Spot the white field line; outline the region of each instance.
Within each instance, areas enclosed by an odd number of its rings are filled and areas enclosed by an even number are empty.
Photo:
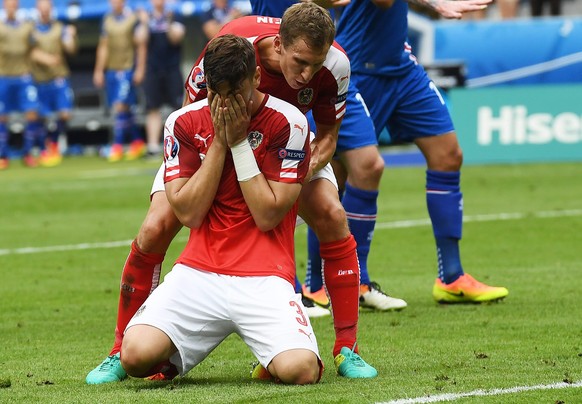
[[[572,383],[563,382],[543,385],[525,386],[520,386],[509,388],[485,390],[478,390],[462,393],[449,393],[423,397],[399,399],[386,402],[378,403],[376,404],[417,404],[434,403],[452,401],[467,397],[490,396],[495,396],[518,393],[529,391],[550,390],[556,389],[577,388],[582,387],[582,380]]]
[[[10,249],[0,249],[0,256],[22,254],[30,254],[50,252],[57,252],[79,250],[117,248],[131,245],[132,240],[117,241],[94,243],[85,243],[70,245],[63,245],[40,247],[26,247]],[[468,215],[464,217],[464,222],[479,222],[517,220],[529,218],[551,218],[577,216],[582,216],[582,209],[568,210],[543,211],[527,213],[508,213],[473,215]],[[408,228],[426,226],[431,224],[429,219],[416,219],[410,220],[376,223],[375,230],[387,229]],[[177,238],[182,241],[186,240],[186,237]]]
[[[512,220],[517,220],[529,218],[551,218],[575,216],[582,216],[582,209],[574,209],[572,210],[538,211],[539,212],[522,213],[524,212],[491,214],[469,215],[464,216],[463,223],[476,222],[501,221]],[[407,228],[431,225],[431,221],[428,219],[420,219],[397,221],[381,223],[376,223],[375,230],[382,229]]]

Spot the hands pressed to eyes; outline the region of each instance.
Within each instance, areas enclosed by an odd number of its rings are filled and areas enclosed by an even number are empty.
[[[252,100],[246,103],[241,94],[229,95],[225,97],[209,91],[208,96],[211,115],[215,131],[215,141],[220,141],[231,147],[236,144],[247,138],[247,130],[250,123],[251,117]]]

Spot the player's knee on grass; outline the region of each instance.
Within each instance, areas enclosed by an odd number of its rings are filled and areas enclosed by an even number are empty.
[[[311,351],[304,349],[294,349],[296,350],[286,351],[279,354],[275,357],[269,366],[268,369],[272,376],[277,379],[286,384],[294,384],[301,385],[318,383],[320,376],[320,362],[316,355]]]
[[[135,377],[146,377],[152,374],[152,369],[158,364],[168,359],[170,355],[171,343],[169,339],[162,331],[150,326],[140,325],[136,325],[127,329],[123,339],[120,357],[122,366],[129,375]]]
[[[143,349],[138,343],[138,338],[135,338],[130,332],[124,336],[120,356],[121,365],[128,375],[135,377],[142,377],[147,369],[151,366],[144,361]]]

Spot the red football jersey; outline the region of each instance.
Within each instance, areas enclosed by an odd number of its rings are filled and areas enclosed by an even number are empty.
[[[315,122],[333,126],[345,113],[345,102],[350,76],[350,63],[343,49],[335,41],[330,49],[323,66],[306,86],[298,90],[291,88],[282,75],[269,73],[264,67],[258,55],[258,43],[267,38],[272,38],[278,34],[281,19],[277,18],[257,16],[249,16],[235,19],[224,26],[217,35],[232,34],[247,38],[254,45],[257,56],[257,65],[261,67],[261,82],[259,88],[263,93],[267,93],[286,101],[297,107],[304,113],[312,109]],[[204,50],[194,65],[184,85],[192,102],[206,97],[206,88],[203,69],[203,62]]]
[[[189,240],[177,262],[200,270],[238,276],[279,276],[294,284],[295,269],[294,246],[294,233],[297,210],[297,202],[277,227],[267,232],[261,232],[257,227],[245,201],[236,176],[232,155],[228,152],[218,190],[213,203],[200,228],[190,230]],[[248,131],[248,139],[260,170],[268,180],[290,183],[302,183],[308,170],[310,153],[308,124],[306,118],[298,109],[279,99],[266,95],[263,103],[252,118]],[[165,182],[178,178],[188,178],[194,175],[201,165],[214,137],[213,127],[207,100],[203,99],[171,113],[165,124],[164,137]]]

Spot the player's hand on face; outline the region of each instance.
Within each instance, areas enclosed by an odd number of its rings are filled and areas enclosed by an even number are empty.
[[[226,136],[224,116],[223,107],[223,101],[221,97],[217,94],[209,90],[207,95],[210,108],[210,112],[213,124],[214,130],[214,135],[213,144],[226,145]]]
[[[246,139],[248,134],[247,131],[251,118],[251,113],[252,101],[246,103],[240,93],[235,95],[229,95],[224,101],[224,113],[226,129],[226,136],[228,145],[231,146],[235,145]]]

